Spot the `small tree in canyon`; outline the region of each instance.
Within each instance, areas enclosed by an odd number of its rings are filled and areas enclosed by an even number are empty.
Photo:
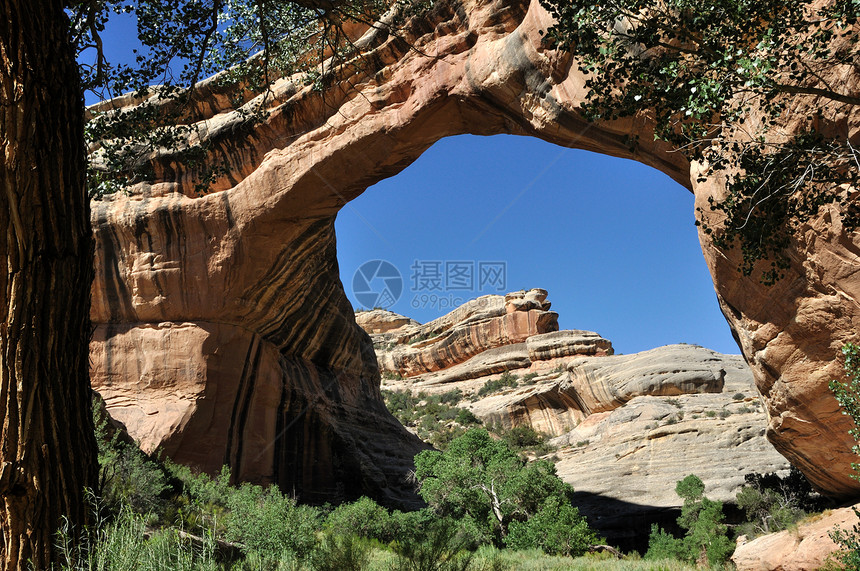
[[[445,452],[423,451],[416,456],[416,477],[420,483],[420,495],[439,515],[472,520],[497,545],[507,545],[516,549],[539,548],[551,554],[582,555],[598,538],[571,504],[573,489],[556,475],[555,466],[549,460],[524,461],[502,440],[495,440],[485,429],[472,429],[452,441]]]

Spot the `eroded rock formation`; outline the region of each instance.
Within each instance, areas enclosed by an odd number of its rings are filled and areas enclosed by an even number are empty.
[[[800,521],[795,528],[766,535],[750,540],[744,536],[738,538],[737,547],[731,559],[738,571],[806,571],[816,569],[840,568],[834,556],[842,548],[831,539],[830,535],[836,528],[849,532],[859,523],[854,511],[859,506],[854,506],[827,511],[820,515]]]
[[[441,0],[397,36],[371,31],[358,41],[365,51],[361,66],[348,66],[324,94],[294,78],[280,78],[266,96],[270,113],[264,122],[249,123],[212,81],[201,86],[199,106],[187,115],[195,130],[188,144],[205,143],[206,158],[189,165],[175,152],[156,152],[148,159],[157,179],[93,204],[97,273],[93,291],[93,383],[111,410],[147,448],[162,446],[174,457],[208,469],[224,460],[235,467],[239,477],[270,481],[320,497],[366,492],[404,499],[400,480],[418,443],[400,430],[380,405],[375,357],[368,336],[358,327],[337,275],[333,221],[339,209],[375,182],[398,173],[441,137],[463,133],[531,135],[561,145],[635,159],[659,169],[695,193],[698,206],[726,193],[722,180],[697,181],[682,155],[653,140],[647,114],[613,123],[589,124],[576,112],[585,95],[584,79],[568,55],[548,49],[540,37],[551,21],[537,0]],[[820,488],[838,496],[857,493],[860,485],[851,479],[849,426],[825,385],[841,372],[835,357],[842,343],[855,339],[860,321],[860,236],[845,233],[836,207],[825,207],[790,246],[791,266],[777,286],[767,287],[737,273],[739,251],[720,251],[706,234],[700,237],[720,302],[765,398],[769,439]],[[537,308],[497,319],[494,331],[500,337],[523,326],[552,332],[550,322],[521,317],[546,310]],[[849,114],[811,99],[807,102],[838,130],[854,137],[858,122]],[[228,167],[206,196],[197,196],[195,186],[203,169]],[[450,351],[410,361],[429,371]],[[639,136],[635,151],[627,144],[631,136]],[[856,86],[853,75],[839,82]],[[548,342],[539,351],[555,351]]]
[[[630,355],[612,355],[611,342],[590,331],[563,331],[533,334],[523,342],[490,348],[465,361],[434,372],[401,377],[398,369],[388,369],[393,363],[392,354],[401,355],[411,339],[435,332],[435,336],[425,341],[424,352],[446,339],[445,331],[458,329],[456,315],[473,324],[473,313],[458,310],[424,326],[412,324],[372,335],[386,389],[435,394],[459,390],[463,397],[458,406],[467,408],[486,424],[504,427],[528,426],[555,437],[551,442],[558,474],[577,490],[576,506],[615,544],[644,550],[651,522],[673,525],[681,504],[673,484],[691,473],[703,478],[709,498],[733,502],[746,474],[784,471],[790,466],[765,438],[766,415],[749,368],[739,355],[723,355],[695,345],[672,345]],[[377,323],[406,320],[390,312],[376,312],[363,320],[367,330],[378,329]],[[500,296],[484,296],[481,304],[500,308],[506,299]],[[497,382],[505,374],[516,386]],[[545,290],[533,290],[515,295],[537,292],[544,301]]]

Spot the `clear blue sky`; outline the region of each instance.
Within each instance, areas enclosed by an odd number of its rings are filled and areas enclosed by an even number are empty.
[[[505,262],[507,273],[504,291],[539,287],[547,289],[561,328],[594,330],[612,341],[616,352],[631,353],[671,343],[695,343],[726,353],[739,353],[718,304],[696,235],[692,194],[657,170],[632,161],[553,146],[537,139],[511,136],[481,137],[466,135],[441,140],[399,175],[376,184],[342,210],[336,224],[341,279],[355,308],[363,306],[353,292],[354,272],[368,260],[388,260],[402,275],[403,289],[398,302],[388,308],[424,323],[450,310],[446,305],[496,291],[492,286],[478,290],[478,263]],[[453,290],[445,288],[446,261],[454,286],[467,288],[469,268],[457,262],[473,262],[474,288]],[[412,278],[430,278],[437,267],[442,277],[441,291],[414,282]],[[369,291],[383,291],[385,279],[369,283]]]
[[[403,172],[372,187],[342,210],[336,223],[341,281],[355,308],[363,306],[352,292],[355,270],[369,260],[388,260],[403,278],[399,300],[389,308],[425,323],[450,310],[450,305],[481,295],[537,287],[547,289],[562,328],[594,330],[612,341],[616,352],[630,353],[677,342],[696,343],[728,354],[739,352],[719,308],[696,235],[692,194],[652,168],[631,161],[557,147],[536,139],[510,136],[480,137],[466,135],[441,140]],[[136,33],[132,17],[113,17],[104,35],[107,54],[112,61],[130,61]],[[472,262],[475,287],[468,289],[415,289],[412,277],[428,277],[437,263],[444,280],[447,261],[452,271],[465,268],[457,262]],[[480,262],[504,262],[506,273],[502,291],[490,287],[478,289]],[[372,292],[381,291],[385,284],[378,279],[367,285]],[[416,260],[424,263],[417,273],[411,269]],[[88,93],[87,103],[98,100]]]

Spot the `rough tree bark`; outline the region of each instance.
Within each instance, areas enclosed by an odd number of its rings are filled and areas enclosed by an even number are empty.
[[[69,38],[69,29],[62,0],[0,0],[0,225],[0,259],[6,267],[0,269],[0,558],[0,569],[49,568],[55,536],[62,515],[78,526],[87,519],[83,488],[95,485],[97,472],[88,376],[89,293],[93,272],[93,249],[85,184],[85,154],[83,134],[83,105],[77,69]]]

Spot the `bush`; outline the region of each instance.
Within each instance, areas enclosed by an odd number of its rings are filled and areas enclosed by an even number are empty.
[[[737,494],[736,503],[745,513],[747,521],[740,527],[739,534],[745,534],[751,537],[765,533],[769,533],[786,529],[806,515],[807,511],[817,510],[823,508],[823,500],[816,496],[810,484],[797,468],[792,467],[788,475],[782,477],[775,473],[745,475],[746,484]]]
[[[150,513],[161,514],[166,504],[166,498],[170,489],[167,473],[160,464],[142,452],[138,446],[128,440],[123,440],[123,433],[111,425],[109,417],[102,401],[96,397],[93,401],[93,409],[95,432],[98,448],[98,461],[100,468],[100,486],[99,495],[109,508],[117,511],[124,505],[131,507],[135,512],[143,514]]]
[[[837,401],[843,409],[843,414],[850,416],[854,423],[854,428],[850,429],[849,434],[855,439],[854,454],[860,454],[860,346],[852,344],[846,344],[842,349],[846,381],[831,380],[829,386]],[[843,550],[835,556],[847,570],[860,570],[860,525],[855,525],[852,530],[846,531],[837,528],[830,532],[830,536]],[[860,480],[860,463],[851,463],[855,473],[851,476]],[[854,512],[860,517],[860,513],[855,507]]]
[[[354,535],[349,534],[343,535],[329,533],[324,536],[311,558],[311,565],[315,571],[360,571],[366,568],[370,558],[371,544]]]
[[[312,552],[315,542],[315,534],[320,522],[320,514],[318,510],[307,506],[297,506],[295,500],[284,495],[274,486],[266,488],[244,483],[228,497],[228,506],[231,512],[227,524],[227,540],[243,544],[245,553],[254,552],[264,560],[280,560],[285,551],[293,554],[298,558],[305,558]]]
[[[705,556],[711,566],[727,561],[734,549],[734,544],[727,536],[727,527],[723,522],[722,503],[704,497],[704,483],[696,475],[690,475],[676,483],[676,492],[684,501],[678,523],[686,532],[684,538],[678,540],[657,527],[652,527],[646,558],[657,559],[671,556],[694,564]]]
[[[860,571],[860,524],[855,524],[851,530],[844,530],[838,527],[838,526],[829,533],[831,539],[840,546],[841,551],[835,554],[835,558],[840,562],[845,570],[850,571]],[[860,519],[860,511],[856,507],[852,507],[856,517]]]
[[[387,543],[395,539],[391,518],[388,510],[365,496],[354,502],[343,504],[334,509],[325,519],[324,529],[331,534],[346,536],[354,535],[360,538],[376,539],[383,543]]]
[[[514,449],[522,449],[532,447],[540,447],[545,443],[546,439],[545,435],[536,431],[535,429],[528,425],[513,427],[502,434],[503,439]]]
[[[589,527],[576,508],[554,496],[549,496],[536,514],[524,522],[514,521],[510,523],[508,534],[503,541],[509,548],[520,550],[538,548],[550,555],[560,555],[578,557],[587,552],[589,547],[598,542],[597,536]]]
[[[526,384],[530,384],[538,375],[538,373],[532,372],[523,376],[522,381],[522,383]]]
[[[459,402],[462,398],[462,393],[458,390],[453,390],[442,394],[430,396],[422,392],[416,397],[405,391],[382,391],[388,409],[403,425],[416,427],[419,437],[439,448],[444,449],[450,441],[464,432],[462,428],[452,425],[455,422],[463,427],[480,425],[481,421],[468,410],[449,404]]]
[[[472,555],[467,549],[467,540],[460,534],[456,522],[449,518],[439,518],[424,526],[422,538],[415,541],[396,542],[391,545],[398,557],[396,570],[401,571],[466,571],[471,563]]]
[[[458,423],[464,426],[479,425],[481,424],[481,420],[477,417],[468,409],[460,408],[458,410],[456,418],[454,420]]]
[[[504,388],[509,387],[514,388],[518,386],[518,377],[512,374],[508,371],[506,371],[497,379],[493,379],[486,381],[484,385],[479,390],[477,393],[478,396],[484,396],[498,391]]]
[[[684,550],[683,541],[676,538],[662,529],[656,524],[652,524],[651,531],[649,538],[648,549],[643,558],[650,560],[669,559],[684,560],[686,555]]]
[[[390,530],[395,542],[412,542],[421,541],[424,534],[424,530],[433,521],[437,519],[432,510],[428,508],[409,512],[404,512],[397,510],[390,513]]]

